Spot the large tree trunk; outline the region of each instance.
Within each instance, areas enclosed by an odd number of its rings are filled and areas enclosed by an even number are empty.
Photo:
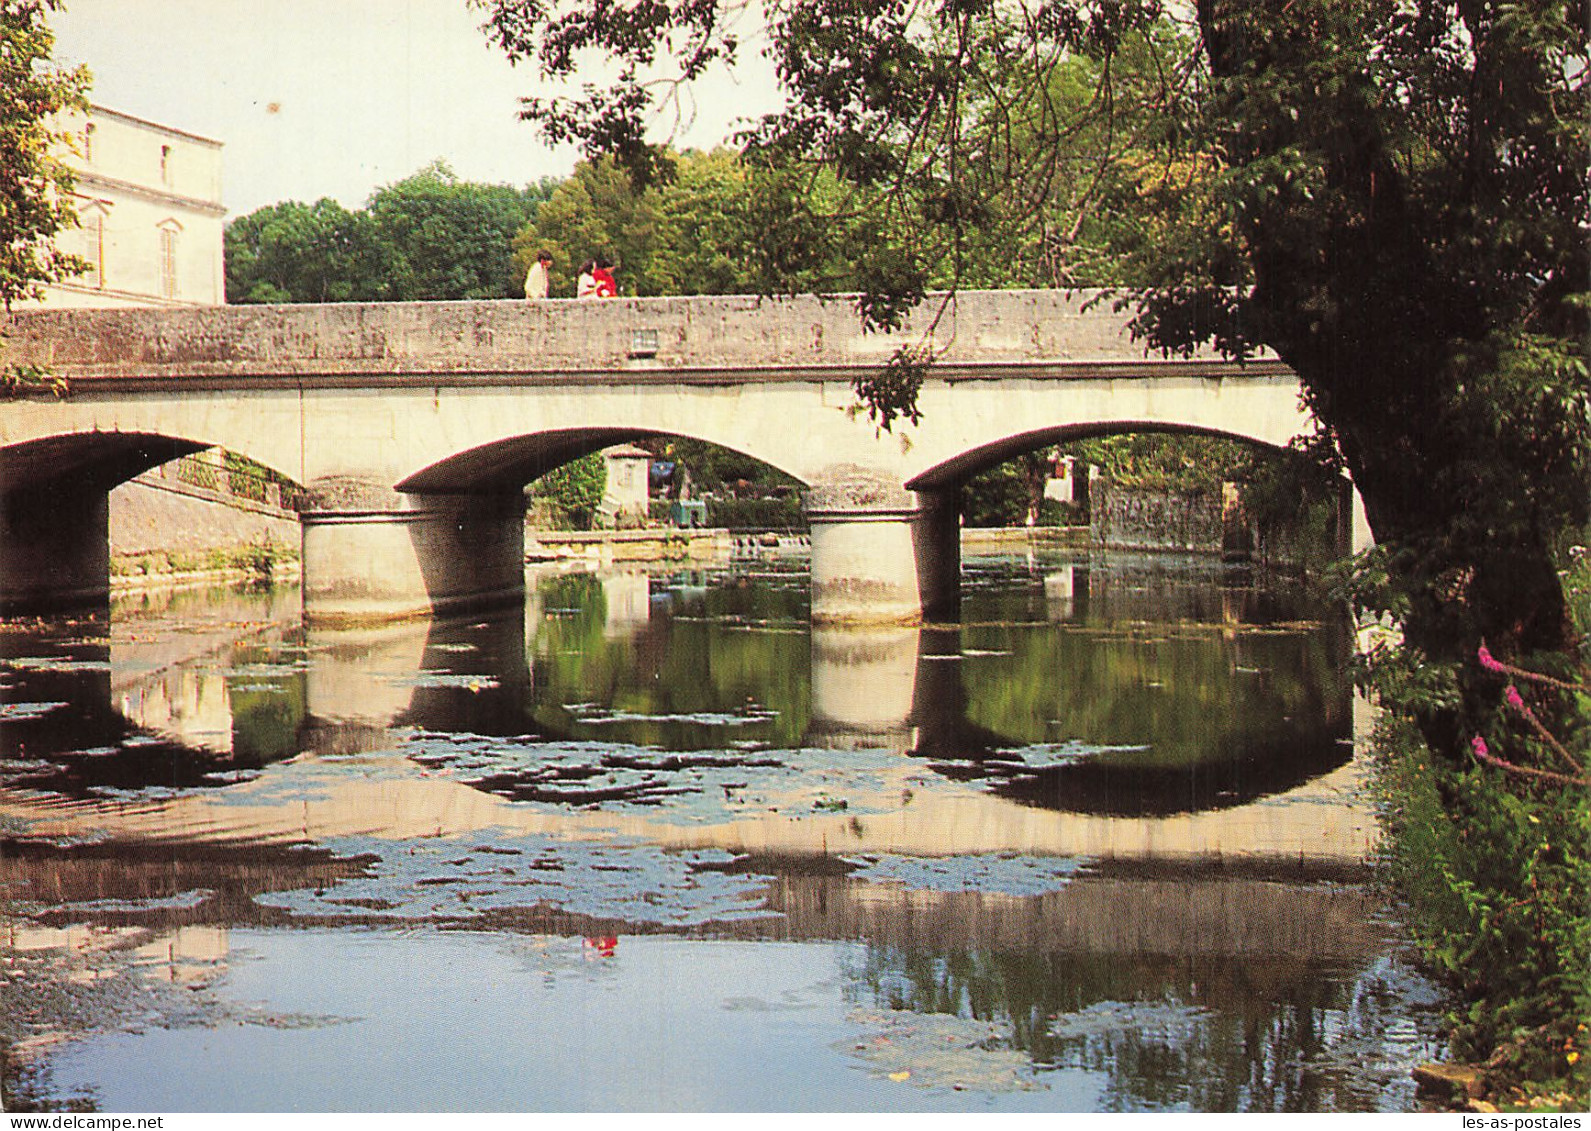
[[[1258,197],[1239,216],[1255,282],[1242,311],[1252,338],[1272,348],[1299,373],[1309,407],[1335,438],[1363,499],[1374,536],[1395,555],[1394,568],[1410,602],[1402,623],[1407,642],[1434,661],[1460,664],[1461,703],[1457,709],[1428,709],[1420,721],[1435,749],[1449,758],[1466,757],[1468,736],[1499,702],[1499,682],[1473,662],[1483,640],[1500,656],[1574,655],[1578,640],[1549,544],[1550,528],[1533,485],[1498,462],[1488,469],[1488,452],[1529,448],[1528,426],[1499,409],[1482,421],[1463,383],[1485,381],[1495,372],[1495,333],[1520,312],[1489,308],[1471,278],[1451,276],[1432,250],[1434,225],[1451,224],[1444,212],[1408,201],[1401,167],[1382,133],[1372,88],[1345,66],[1325,105],[1289,105],[1310,102],[1313,63],[1326,48],[1310,40],[1311,19],[1335,19],[1326,5],[1266,0],[1263,14],[1231,0],[1199,0],[1198,13],[1212,72],[1241,112],[1230,142],[1233,163],[1258,168],[1300,152],[1318,155],[1324,188],[1298,200]],[[1250,85],[1272,101],[1249,98]]]

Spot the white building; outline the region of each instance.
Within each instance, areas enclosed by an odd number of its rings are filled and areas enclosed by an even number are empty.
[[[223,221],[226,212],[221,203],[222,143],[93,105],[87,114],[73,113],[62,123],[76,138],[76,151],[65,158],[77,173],[75,200],[81,226],[58,233],[58,246],[87,260],[91,268],[84,274],[49,286],[43,303],[50,306],[214,305],[224,303]]]

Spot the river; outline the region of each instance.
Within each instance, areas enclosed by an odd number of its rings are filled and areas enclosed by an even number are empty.
[[[1287,584],[1203,559],[1080,555],[967,558],[960,625],[870,629],[810,628],[804,562],[782,559],[598,574],[536,568],[520,611],[358,630],[305,630],[295,590],[150,592],[117,600],[105,618],[0,621],[0,893],[6,912],[1,1050],[6,1110],[203,1111],[1403,1111],[1415,1106],[1410,1067],[1436,1055],[1437,994],[1413,969],[1369,867],[1378,833],[1364,742],[1368,716],[1342,673],[1349,637],[1339,617]]]

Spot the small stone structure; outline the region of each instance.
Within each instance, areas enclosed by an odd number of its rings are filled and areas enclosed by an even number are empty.
[[[651,453],[634,445],[621,445],[603,450],[607,473],[604,494],[598,509],[606,525],[622,529],[645,526],[648,514]]]

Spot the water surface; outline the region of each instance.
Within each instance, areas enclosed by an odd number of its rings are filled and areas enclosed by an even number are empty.
[[[6,1010],[4,1079],[8,1108],[138,1110],[1403,1110],[1413,1105],[1408,1067],[1433,1053],[1434,994],[1409,968],[1365,867],[1375,837],[1339,620],[1293,588],[1196,558],[971,559],[959,626],[813,631],[800,563],[757,562],[697,571],[533,574],[527,606],[510,614],[331,632],[302,628],[295,593],[185,593],[121,603],[106,620],[7,622],[0,634],[0,891],[8,911]]]

